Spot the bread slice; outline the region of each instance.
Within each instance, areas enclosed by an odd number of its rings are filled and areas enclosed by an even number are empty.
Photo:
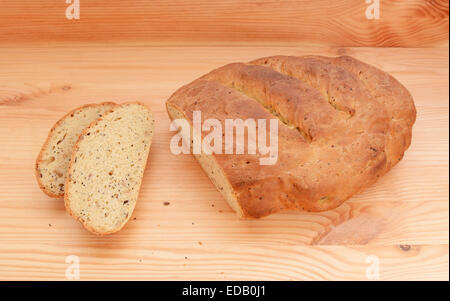
[[[73,217],[81,222],[88,231],[100,235],[110,234],[118,231],[123,227],[130,217],[136,204],[147,160],[154,128],[154,120],[151,111],[141,103],[127,103],[115,107],[112,111],[96,121],[81,134],[74,148],[69,168],[66,182],[65,203],[66,209]]]
[[[90,104],[74,109],[60,119],[56,123],[52,128],[37,158],[35,170],[38,183],[43,192],[52,197],[63,197],[66,174],[70,161],[73,147],[84,129],[97,119],[113,108],[115,104],[111,102],[106,102],[98,104]]]

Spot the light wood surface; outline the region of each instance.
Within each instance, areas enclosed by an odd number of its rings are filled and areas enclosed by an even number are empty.
[[[241,44],[258,43],[268,45],[291,43],[338,46],[382,46],[415,47],[448,46],[449,6],[448,0],[380,0],[379,19],[367,19],[366,10],[375,1],[353,0],[330,1],[326,0],[258,0],[171,0],[98,0],[94,1],[80,0],[80,20],[67,20],[65,14],[66,9],[69,5],[63,0],[1,0],[0,5],[0,42],[12,42],[31,43],[88,41],[101,42],[146,42],[186,45],[187,44]]]
[[[75,46],[7,46],[0,49],[0,280],[50,279],[65,280],[66,255],[78,255],[81,262],[81,279],[174,279],[195,280],[234,279],[245,280],[366,279],[368,255],[378,256],[380,265],[379,279],[449,279],[449,134],[448,49],[261,47],[155,47],[132,44],[110,46],[79,44]],[[321,54],[328,55],[349,54],[390,72],[410,90],[415,100],[418,113],[411,146],[402,161],[376,184],[335,210],[319,213],[291,213],[277,214],[261,220],[247,221],[239,220],[219,194],[191,155],[172,156],[169,149],[169,120],[163,103],[177,88],[214,68],[233,61],[245,61],[272,54]],[[57,119],[71,109],[82,104],[106,100],[121,101],[139,100],[147,104],[155,111],[157,125],[139,201],[132,218],[121,232],[107,237],[97,237],[89,233],[65,212],[62,200],[48,198],[39,190],[34,177],[34,161],[50,128]]]

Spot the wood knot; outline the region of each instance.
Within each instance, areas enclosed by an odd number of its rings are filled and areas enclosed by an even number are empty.
[[[400,245],[399,248],[403,251],[407,252],[407,251],[411,250],[411,245]]]

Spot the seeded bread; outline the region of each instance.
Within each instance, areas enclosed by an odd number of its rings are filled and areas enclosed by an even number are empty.
[[[233,63],[215,70],[176,91],[166,103],[168,113],[171,119],[185,118],[193,129],[193,111],[200,111],[203,121],[207,119],[217,119],[225,129],[225,119],[266,119],[266,124],[272,119],[278,119],[278,161],[273,165],[259,165],[260,159],[268,156],[259,154],[206,154],[196,155],[197,160],[230,205],[242,217],[257,218],[281,211],[293,210],[322,211],[337,207],[350,197],[372,184],[401,160],[411,141],[412,129],[416,116],[416,111],[412,97],[406,88],[391,76],[381,70],[348,56],[334,57],[312,56],[297,57],[289,56],[276,56],[263,58],[247,63]],[[210,132],[201,132],[203,138]]]
[[[59,120],[56,123],[52,128],[40,152],[36,161],[36,177],[39,185],[43,192],[52,197],[58,198],[64,196],[64,187],[66,179],[66,173],[69,165],[73,147],[84,129],[97,119],[113,108],[115,104],[110,102],[96,104],[90,104],[74,109]]]
[[[143,105],[138,103],[127,103],[115,107],[113,110],[89,126],[80,136],[73,151],[66,182],[65,203],[66,209],[73,217],[81,222],[88,231],[99,235],[104,235],[119,231],[129,219],[135,207],[145,168],[153,134],[154,122],[151,111]]]

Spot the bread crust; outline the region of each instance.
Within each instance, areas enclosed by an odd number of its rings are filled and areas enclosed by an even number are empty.
[[[112,102],[104,102],[102,103],[96,103],[86,104],[82,106],[76,108],[70,111],[62,117],[54,124],[50,130],[44,143],[36,159],[35,164],[35,176],[38,184],[40,188],[44,193],[50,197],[55,198],[60,198],[64,197],[64,193],[56,194],[50,191],[42,182],[39,169],[39,164],[42,160],[43,155],[47,148],[52,137],[53,132],[60,126],[62,122],[73,114],[77,113],[77,112],[89,107],[98,107],[106,105],[116,105]]]
[[[178,90],[168,99],[166,104],[170,119],[175,119],[175,112],[186,116],[192,126],[192,114],[195,109],[201,111],[203,120],[210,118],[218,119],[224,128],[224,119],[279,119],[278,146],[278,160],[276,164],[263,166],[258,164],[261,155],[239,155],[213,154],[214,160],[224,172],[226,180],[231,186],[240,208],[240,216],[246,218],[257,218],[281,211],[323,211],[335,208],[354,195],[373,183],[401,160],[411,141],[412,128],[416,117],[416,111],[412,97],[408,90],[390,75],[374,67],[348,56],[334,57],[312,56],[295,57],[291,56],[275,56],[258,59],[249,63],[235,63],[216,69]],[[228,203],[235,202],[227,198]]]
[[[142,102],[135,101],[131,102],[122,103],[117,105],[106,113],[101,117],[91,123],[80,135],[77,141],[74,146],[72,154],[65,183],[65,192],[69,191],[71,175],[73,168],[74,159],[76,155],[76,152],[79,148],[79,144],[82,139],[91,129],[105,118],[109,114],[119,107],[123,105],[132,104],[137,104],[144,107],[151,112],[150,108]],[[75,215],[71,208],[70,203],[70,199],[67,193],[64,193],[64,199],[65,209],[73,218],[81,223],[85,229],[94,234],[100,236],[108,235],[119,231],[126,225],[127,221],[131,218],[131,214],[125,222],[120,225],[120,227],[110,231],[100,232],[98,231],[79,216]],[[148,155],[145,158],[144,166],[146,166],[148,161]],[[138,195],[139,195],[142,184],[142,180],[138,189]]]

